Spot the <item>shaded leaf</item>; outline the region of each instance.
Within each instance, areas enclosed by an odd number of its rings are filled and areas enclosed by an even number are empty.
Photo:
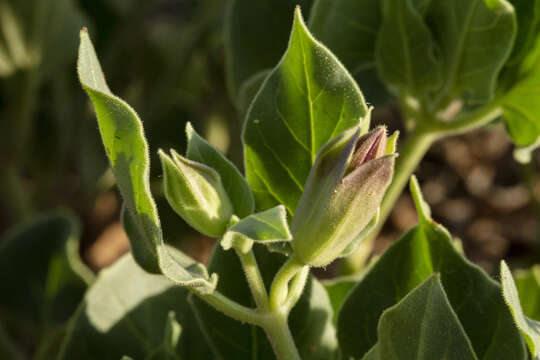
[[[234,165],[222,154],[205,140],[197,134],[190,123],[186,124],[187,144],[186,157],[191,160],[204,164],[212,168],[220,175],[222,183],[233,205],[234,210],[234,214],[241,218],[245,217],[252,213],[254,209],[254,200],[253,195],[245,179]]]
[[[112,94],[106,83],[103,73],[87,31],[83,29],[80,34],[81,42],[79,50],[78,69],[79,78],[85,90],[94,104],[103,143],[119,188],[125,203],[122,216],[123,223],[131,243],[132,251],[135,259],[145,270],[156,273],[161,272],[170,279],[181,285],[193,287],[203,292],[211,292],[215,287],[217,276],[209,277],[204,267],[185,255],[174,258],[170,255],[165,245],[156,206],[150,191],[148,145],[144,136],[142,124],[134,110],[121,99]]]
[[[427,204],[423,200],[417,183],[414,178],[411,182],[411,190],[419,215],[420,223],[395,242],[380,258],[351,292],[343,305],[338,318],[338,340],[345,356],[362,357],[377,341],[377,324],[382,313],[405,297],[408,293],[432,274],[438,272],[449,301],[469,339],[478,358],[487,360],[506,359],[526,359],[526,353],[519,333],[513,325],[513,319],[504,302],[499,285],[477,266],[466,260],[453,246],[451,237],[445,228],[433,221],[430,217]]]
[[[247,115],[243,135],[245,155],[246,177],[254,192],[257,208],[264,209],[281,203],[293,214],[304,187],[304,183],[314,162],[316,154],[320,147],[333,137],[345,130],[359,124],[367,109],[361,93],[354,81],[338,60],[323,46],[310,35],[297,7],[288,49],[278,65],[267,78],[255,98]]]
[[[335,335],[335,330],[331,322],[332,316],[332,309],[326,293],[322,285],[312,277],[308,282],[298,303],[291,312],[289,319],[291,330],[302,359],[325,360],[333,358],[337,345]],[[215,359],[230,359],[241,360],[245,359],[274,360],[275,356],[270,344],[263,330],[257,327],[241,323],[218,312],[196,297],[192,297],[194,307],[204,330],[217,352]],[[239,280],[242,269],[235,252],[224,251],[219,247],[215,247],[209,266],[209,270],[220,273],[220,279],[217,288],[222,294],[246,306],[254,306],[247,282]],[[270,286],[273,277],[286,258],[276,253],[269,253],[264,247],[254,246],[254,250],[266,287]]]
[[[512,313],[516,325],[522,332],[525,338],[530,351],[534,359],[540,359],[540,322],[531,319],[524,315],[523,310],[521,306],[517,288],[512,277],[512,275],[508,267],[503,260],[501,263],[501,281],[503,289],[503,295],[506,302]]]
[[[396,305],[388,309],[382,314],[378,327],[378,342],[363,359],[368,360],[414,360],[427,359],[462,360],[477,360],[470,342],[448,300],[438,275],[432,275],[412,291]]]
[[[281,205],[275,207],[265,211],[251,215],[241,220],[232,226],[225,234],[221,240],[221,246],[226,250],[234,247],[246,254],[251,249],[254,242],[263,243],[265,244],[278,242],[291,241],[292,237],[287,222],[287,214],[285,208]]]
[[[308,13],[311,6],[312,0],[275,0],[271,2],[244,0],[233,0],[229,2],[225,22],[225,42],[227,69],[227,79],[229,91],[232,98],[236,99],[244,83],[258,72],[272,68],[277,64],[286,48],[289,35],[291,15],[295,6],[300,5],[304,12]]]
[[[170,320],[170,312],[173,311],[178,322],[183,327],[175,351],[175,360],[179,357],[186,359],[212,359],[211,352],[206,344],[187,301],[188,290],[175,284],[162,275],[148,274],[136,264],[131,254],[127,254],[100,273],[94,285],[90,288],[72,320],[58,360],[69,359],[91,359],[116,360],[126,355],[134,359],[144,359],[162,351],[165,343],[171,339],[165,338]]]

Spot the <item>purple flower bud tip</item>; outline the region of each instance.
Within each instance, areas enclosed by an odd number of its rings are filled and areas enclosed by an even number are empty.
[[[368,161],[384,156],[386,151],[387,135],[386,127],[380,126],[359,138],[355,146],[353,157],[348,169],[348,172],[352,171]]]

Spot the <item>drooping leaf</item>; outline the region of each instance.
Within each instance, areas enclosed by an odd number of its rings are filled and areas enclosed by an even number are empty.
[[[375,58],[379,73],[385,83],[399,88],[403,93],[416,97],[421,97],[426,90],[433,89],[439,85],[441,77],[441,64],[435,56],[436,44],[430,31],[422,16],[421,10],[416,8],[413,0],[383,0],[383,20],[377,38],[375,54]]]
[[[535,320],[540,321],[540,265],[535,265],[526,271],[522,270],[518,271],[514,274],[515,283],[518,290],[521,306],[525,315],[530,318]]]
[[[103,143],[119,188],[125,203],[122,216],[123,223],[131,243],[132,251],[136,260],[145,270],[155,273],[161,272],[170,279],[181,285],[194,287],[203,292],[212,292],[218,276],[209,277],[205,267],[184,255],[173,258],[165,246],[156,206],[151,194],[149,184],[149,166],[148,147],[143,131],[142,123],[133,109],[121,99],[112,94],[107,84],[87,31],[84,28],[81,32],[81,42],[79,50],[78,71],[80,82],[94,104]]]
[[[435,106],[442,105],[447,98],[463,97],[468,103],[483,103],[491,99],[494,94],[497,78],[502,67],[512,51],[517,26],[513,7],[505,0],[454,0],[450,1],[431,1],[427,7],[426,19],[440,48],[443,73],[442,86],[435,94]]]
[[[382,314],[378,327],[378,342],[363,359],[368,360],[414,360],[427,359],[464,360],[474,360],[478,359],[445,293],[438,275],[432,275],[412,291],[396,305],[388,309]]]
[[[6,234],[0,241],[0,306],[38,327],[46,325],[57,325],[67,320],[75,310],[84,293],[87,286],[93,279],[93,274],[82,262],[78,256],[78,246],[79,224],[74,215],[66,211],[58,211],[42,215],[17,226]]]
[[[131,254],[126,254],[111,266],[100,273],[94,285],[90,288],[72,320],[58,360],[78,359],[83,360],[89,359],[118,360],[125,354],[134,359],[145,359],[164,348],[164,343],[172,338],[166,338],[170,312],[173,311],[176,319],[182,330],[176,345],[174,355],[184,359],[211,359],[212,355],[201,333],[187,300],[188,290],[175,284],[162,275],[149,274],[141,269],[135,262]]]
[[[234,0],[229,2],[225,22],[225,42],[227,69],[227,79],[229,91],[232,98],[236,99],[244,83],[258,72],[273,68],[278,62],[286,48],[290,27],[291,15],[295,6],[299,5],[307,15],[309,11],[313,0],[301,0],[297,1],[287,0],[275,0],[271,2],[244,0]]]
[[[335,330],[332,324],[332,308],[323,286],[315,279],[311,277],[298,303],[293,309],[289,317],[289,325],[302,359],[307,360],[323,360],[332,359],[335,353],[337,345],[335,335]],[[216,358],[242,360],[247,359],[254,360],[275,359],[275,355],[263,330],[257,327],[241,323],[218,312],[196,297],[192,297],[194,308],[205,332],[217,352]],[[209,270],[220,273],[220,279],[217,288],[222,294],[246,306],[253,306],[251,293],[245,280],[239,281],[242,273],[242,269],[235,253],[230,251],[225,251],[216,246],[209,265]],[[268,289],[275,274],[285,259],[282,255],[275,253],[269,253],[263,246],[255,245],[253,249],[263,276],[264,281]]]
[[[289,213],[293,214],[303,190],[303,186],[320,147],[339,133],[358,124],[367,111],[363,96],[354,81],[335,56],[310,35],[303,21],[299,8],[296,8],[289,46],[281,61],[272,71],[265,81],[255,98],[247,115],[243,134],[246,172],[247,179],[254,192],[257,209],[264,209],[280,203],[286,207]]]
[[[220,176],[224,187],[233,205],[234,210],[234,214],[241,218],[245,217],[252,213],[254,209],[254,202],[253,195],[245,179],[234,165],[222,154],[205,140],[197,134],[190,123],[186,124],[187,146],[186,157],[191,160],[204,164],[214,169]]]
[[[534,359],[540,359],[540,322],[534,320],[527,317],[523,312],[520,302],[519,294],[509,269],[505,262],[501,261],[501,280],[504,298],[513,316],[516,325],[523,334],[525,338],[530,351]]]
[[[252,249],[254,242],[266,244],[270,243],[291,241],[292,237],[287,222],[287,214],[284,206],[280,205],[265,211],[251,215],[241,220],[232,226],[225,234],[221,240],[221,246],[226,250],[234,247],[245,253]]]
[[[451,237],[445,228],[433,221],[429,214],[429,208],[422,198],[417,182],[413,179],[411,183],[411,190],[419,215],[420,223],[394,243],[380,258],[351,292],[343,305],[338,318],[338,340],[345,356],[362,357],[377,341],[377,324],[382,313],[405,297],[408,293],[433,273],[440,273],[442,283],[449,301],[469,339],[478,358],[487,360],[506,359],[527,359],[519,333],[513,325],[513,319],[504,302],[499,285],[477,266],[466,260],[453,246]]]

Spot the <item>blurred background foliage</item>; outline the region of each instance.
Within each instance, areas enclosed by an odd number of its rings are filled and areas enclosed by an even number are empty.
[[[286,48],[294,1],[281,0],[263,24],[254,24],[248,14],[237,13],[246,29],[245,43],[231,44],[231,35],[226,28],[227,2],[222,0],[0,0],[0,263],[7,285],[0,289],[0,348],[13,359],[26,357],[9,344],[9,338],[23,339],[19,345],[35,358],[47,359],[65,328],[65,319],[73,310],[73,304],[61,307],[67,314],[59,315],[54,301],[43,301],[44,294],[54,297],[61,293],[80,298],[84,287],[91,282],[92,273],[111,263],[130,247],[119,222],[120,199],[109,171],[92,109],[78,81],[75,70],[79,29],[84,26],[89,29],[111,88],[120,97],[133,106],[143,120],[151,151],[152,190],[157,200],[166,239],[200,261],[206,261],[214,241],[195,233],[168,206],[163,196],[157,150],[173,148],[182,153],[185,149],[185,125],[189,120],[197,130],[241,168],[242,164],[241,130],[243,114],[268,69],[275,65]],[[416,172],[434,214],[460,240],[468,257],[492,273],[501,258],[509,257],[525,268],[540,261],[540,185],[538,152],[528,165],[519,164],[512,159],[512,146],[499,123],[486,128],[436,143]],[[42,258],[42,264],[35,267],[42,277],[22,276],[29,284],[39,284],[30,303],[48,304],[21,323],[12,318],[18,304],[8,295],[9,283],[20,275],[9,275],[9,264],[33,262],[33,258]],[[374,123],[386,123],[391,131],[402,128],[401,116],[372,69],[351,69],[370,104],[376,105]],[[409,194],[403,194],[377,242],[375,251],[380,253],[397,237],[416,223],[416,214]],[[242,54],[251,67],[234,68],[233,53],[226,53],[224,44],[250,50],[250,42],[261,37],[265,38],[274,57],[261,58],[251,54]],[[333,266],[320,276],[335,275],[344,269]],[[31,241],[51,242],[50,250],[33,245]],[[78,258],[72,238],[79,239],[82,263]],[[307,19],[312,1],[302,1],[304,15]],[[17,240],[25,249],[11,249]],[[233,4],[241,5],[244,0],[237,0]]]

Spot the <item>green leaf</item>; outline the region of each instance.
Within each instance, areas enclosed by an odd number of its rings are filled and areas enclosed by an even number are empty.
[[[316,0],[313,6],[309,22],[309,27],[317,38],[324,44],[329,47],[350,71],[354,74],[369,67],[375,66],[374,54],[377,35],[382,22],[381,0]]]
[[[515,272],[515,283],[518,290],[521,306],[526,316],[535,320],[540,321],[540,265],[535,265],[526,271],[523,270]]]
[[[228,88],[232,98],[236,99],[244,83],[258,72],[272,68],[277,64],[286,48],[289,35],[291,15],[295,6],[299,5],[307,13],[311,6],[312,0],[275,0],[271,2],[244,0],[233,0],[229,2],[225,22],[225,44]]]
[[[483,103],[488,101],[493,97],[499,72],[511,53],[517,29],[515,14],[512,6],[505,0],[453,0],[451,1],[431,1],[427,8],[426,19],[440,48],[443,74],[443,81],[442,88],[436,92],[435,105],[438,106],[449,98],[462,97],[469,103]]]
[[[540,359],[540,322],[534,320],[529,318],[524,314],[521,306],[517,288],[512,277],[512,275],[508,267],[503,260],[501,263],[501,281],[503,289],[503,296],[513,316],[516,325],[521,331],[524,336],[530,351],[534,359]]]
[[[441,79],[441,64],[435,56],[436,45],[430,30],[426,24],[419,9],[416,8],[413,0],[383,0],[383,19],[376,42],[375,59],[381,77],[386,84],[398,87],[405,93],[417,97],[423,96],[425,91],[437,87]]]
[[[333,322],[335,326],[337,323],[337,316],[346,298],[350,292],[358,282],[360,280],[355,278],[349,277],[344,277],[323,281],[322,283],[325,289],[328,294],[334,313]]]
[[[253,213],[254,207],[254,202],[253,195],[245,179],[234,165],[222,154],[205,140],[197,134],[190,123],[186,124],[187,143],[186,158],[204,164],[214,169],[220,175],[222,183],[233,205],[234,210],[234,214],[241,218]]]
[[[57,211],[39,216],[17,226],[8,232],[0,241],[0,294],[6,294],[0,297],[0,305],[20,318],[28,321],[36,327],[60,324],[67,320],[75,310],[84,293],[87,286],[93,279],[93,274],[82,262],[78,255],[79,223],[72,213],[64,211]]]
[[[125,354],[134,359],[145,359],[162,350],[168,342],[179,334],[172,334],[166,329],[171,326],[176,327],[181,323],[182,331],[175,349],[174,359],[212,359],[211,351],[206,344],[187,301],[188,290],[175,284],[162,275],[148,274],[137,265],[131,255],[127,254],[112,265],[100,273],[95,283],[86,294],[84,299],[70,323],[69,330],[59,355],[59,360],[77,359],[84,360],[89,359],[118,360]],[[170,311],[173,311],[179,323],[171,324]]]
[[[351,292],[344,303],[338,318],[338,339],[344,356],[361,357],[377,342],[377,324],[382,313],[405,297],[408,293],[432,274],[438,272],[449,301],[471,343],[478,358],[486,360],[510,359],[527,359],[520,335],[513,325],[513,319],[503,300],[500,286],[482,270],[462,257],[453,245],[451,237],[445,228],[433,221],[429,214],[429,208],[422,198],[415,178],[411,182],[411,191],[417,207],[420,223],[394,243],[380,258]]]
[[[518,27],[514,47],[510,58],[506,64],[511,66],[519,64],[526,56],[528,52],[535,44],[540,28],[540,0],[510,0],[515,10],[517,19]]]
[[[291,312],[289,319],[291,330],[302,359],[307,360],[322,360],[333,359],[337,346],[334,328],[332,324],[332,308],[323,286],[316,279],[310,278],[298,303]],[[218,312],[196,297],[192,297],[194,307],[201,325],[217,352],[216,358],[242,360],[247,359],[256,360],[274,360],[275,356],[270,344],[263,330],[257,327],[241,323]],[[253,306],[251,293],[246,281],[239,281],[239,275],[243,271],[235,253],[223,250],[216,246],[209,264],[209,270],[220,273],[220,279],[217,289],[224,295],[246,306]],[[282,255],[268,252],[265,247],[255,246],[253,249],[267,288],[269,287],[274,276],[285,259]]]
[[[255,98],[247,115],[243,135],[245,155],[246,177],[254,192],[257,209],[264,209],[282,203],[286,208],[292,216],[302,193],[305,181],[314,162],[317,151],[326,142],[343,131],[357,125],[366,114],[367,108],[362,95],[354,81],[336,57],[310,35],[303,21],[299,8],[297,7],[288,49],[278,65],[273,69]]]
[[[254,242],[266,244],[271,243],[289,241],[293,240],[287,222],[287,214],[284,206],[280,205],[265,211],[251,215],[241,220],[232,226],[225,234],[221,240],[221,246],[226,250],[234,247],[245,253],[251,250]]]
[[[80,34],[81,42],[79,50],[78,71],[80,82],[94,104],[103,143],[119,188],[125,203],[122,215],[123,223],[131,243],[132,251],[135,259],[145,270],[156,273],[161,272],[170,279],[181,285],[195,288],[203,292],[213,292],[217,279],[216,274],[209,277],[205,268],[185,255],[174,258],[170,255],[165,245],[156,206],[150,191],[149,180],[149,166],[148,145],[144,136],[142,124],[134,110],[124,101],[112,94],[106,83],[103,73],[87,31],[83,29]]]
[[[264,82],[264,81],[270,72],[270,68],[266,70],[262,70],[255,74],[245,81],[240,89],[238,94],[236,103],[239,110],[243,116],[248,110],[251,103]]]
[[[449,302],[438,275],[431,275],[423,283],[413,290],[396,305],[388,309],[382,314],[378,327],[378,342],[363,359],[368,360],[406,360],[429,359],[462,360],[477,360],[469,340]]]

